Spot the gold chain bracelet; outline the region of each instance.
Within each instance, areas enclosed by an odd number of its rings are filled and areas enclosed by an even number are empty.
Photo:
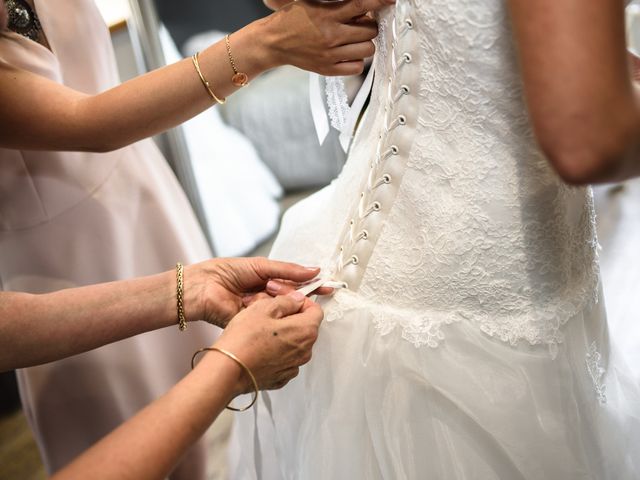
[[[226,408],[233,411],[240,412],[250,409],[256,402],[258,397],[259,387],[256,378],[246,364],[239,359],[236,355],[226,350],[215,347],[210,347],[208,348],[202,348],[194,353],[191,360],[191,365],[192,371],[195,367],[195,361],[198,355],[207,351],[216,351],[228,357],[237,363],[247,374],[250,378],[252,382],[254,390],[252,400],[250,404],[241,408],[237,408],[227,405]]]
[[[234,73],[234,74],[231,80],[234,85],[238,87],[243,87],[248,85],[249,79],[247,74],[239,71],[236,66],[235,60],[231,50],[230,39],[230,35],[226,35],[225,38],[227,53],[231,67]]]
[[[183,331],[187,328],[186,319],[184,308],[184,267],[179,261],[176,266],[176,271],[177,287],[176,291],[177,295],[177,311],[179,330]]]

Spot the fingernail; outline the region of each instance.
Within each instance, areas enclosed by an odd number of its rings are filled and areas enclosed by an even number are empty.
[[[267,282],[266,288],[267,290],[275,293],[279,292],[282,288],[282,285],[275,281],[271,280]]]
[[[300,302],[305,300],[305,295],[298,291],[293,291],[288,294],[290,297],[296,301]]]
[[[311,271],[315,271],[321,269],[318,267],[305,267],[305,269]]]

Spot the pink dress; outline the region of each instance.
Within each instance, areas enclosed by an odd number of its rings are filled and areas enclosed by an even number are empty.
[[[46,292],[64,288],[142,276],[172,269],[177,261],[192,263],[211,257],[211,253],[185,195],[161,154],[150,139],[110,153],[42,152],[0,149],[0,288],[11,291]],[[179,333],[177,326],[116,343],[69,359],[19,371],[18,375],[23,405],[49,473],[57,470],[148,403],[166,391],[188,371],[190,358],[194,350],[212,343],[215,329],[193,324],[185,333]],[[52,51],[11,31],[0,35],[0,60],[86,93],[94,94],[115,86],[119,81],[109,33],[92,0],[35,1],[36,8]]]

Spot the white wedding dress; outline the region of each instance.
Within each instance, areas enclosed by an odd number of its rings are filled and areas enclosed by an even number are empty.
[[[517,61],[504,1],[401,0],[382,14],[373,94],[343,172],[333,184],[289,210],[271,256],[312,265],[319,263],[347,288],[322,301],[326,314],[312,362],[285,389],[265,395],[254,412],[238,415],[232,455],[235,479],[359,480],[364,479],[622,480],[640,478],[640,392],[609,335],[600,286],[591,189],[565,186],[536,146],[525,107]]]

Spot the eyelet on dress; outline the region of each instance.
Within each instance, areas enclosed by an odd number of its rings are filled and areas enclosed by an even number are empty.
[[[412,55],[409,53],[407,52],[403,54],[403,58],[407,64],[412,62]]]
[[[408,17],[405,21],[405,24],[408,29],[413,29],[413,21],[409,18]]]
[[[377,201],[373,203],[372,206],[373,211],[380,211],[382,207],[380,203],[380,202]]]
[[[352,255],[352,258],[351,256],[350,261],[352,264],[357,266],[360,262],[359,257],[356,255]]]
[[[383,182],[386,184],[390,184],[391,182],[391,175],[387,174],[384,174],[382,177]]]
[[[404,115],[400,115],[397,117],[399,125],[406,125],[406,123],[407,121],[405,116]]]
[[[391,153],[394,155],[398,155],[399,151],[399,149],[396,145],[392,145],[390,148]]]
[[[410,87],[406,85],[402,85],[400,88],[404,95],[409,95],[410,93]]]

